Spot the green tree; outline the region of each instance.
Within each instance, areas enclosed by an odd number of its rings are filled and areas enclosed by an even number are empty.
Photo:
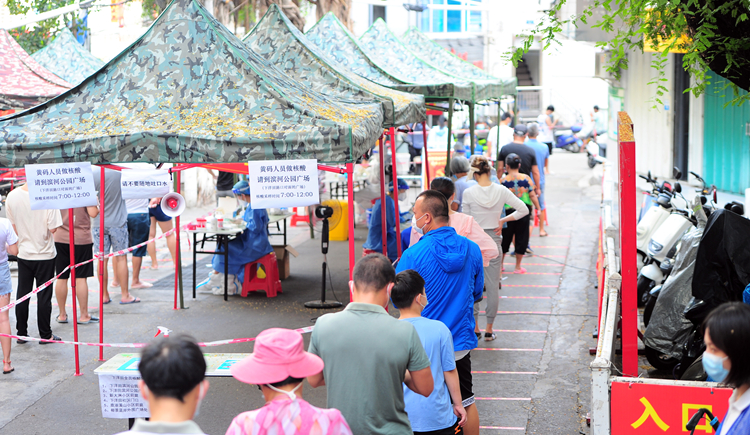
[[[647,43],[661,52],[651,64],[658,71],[654,82],[658,84],[657,99],[667,90],[660,84],[666,80],[664,70],[668,53],[676,49],[685,52],[682,66],[695,79],[695,85],[688,90],[697,96],[703,93],[708,83],[706,74],[710,70],[725,78],[735,97],[732,103],[740,104],[750,99],[750,94],[740,95],[740,89],[750,92],[750,0],[595,0],[578,15],[563,18],[561,11],[567,0],[558,0],[545,15],[544,19],[525,39],[521,47],[505,53],[515,66],[536,39],[546,48],[557,42],[558,35],[566,25],[588,25],[595,11],[603,10],[604,14],[592,27],[598,28],[613,36],[609,41],[599,41],[596,45],[611,52],[611,60],[606,69],[618,78],[622,70],[628,69],[627,53],[632,50],[643,51]]]
[[[30,26],[25,26],[8,30],[27,53],[32,54],[45,46],[67,24],[73,33],[77,35],[77,31],[86,29],[80,24],[79,15],[83,11],[78,11],[65,14],[61,16],[35,23]],[[31,13],[41,13],[60,8],[74,3],[76,0],[33,0],[29,1],[19,0],[7,0],[7,5],[12,15]]]

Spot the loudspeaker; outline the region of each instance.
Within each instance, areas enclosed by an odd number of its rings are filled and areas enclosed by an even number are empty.
[[[176,217],[180,215],[185,209],[185,200],[183,196],[177,193],[171,192],[163,197],[161,203],[161,207],[164,214],[170,217]]]

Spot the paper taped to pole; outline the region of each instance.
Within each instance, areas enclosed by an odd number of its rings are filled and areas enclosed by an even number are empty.
[[[319,188],[317,159],[302,160],[250,161],[248,164],[251,207],[255,209],[294,207],[300,207],[314,205],[319,203]]]
[[[69,209],[73,203],[77,207],[94,206],[98,204],[90,162],[47,164],[25,165],[30,201],[32,210],[59,209]]]
[[[121,190],[123,199],[146,199],[162,197],[169,193],[171,181],[169,172],[165,170],[126,170],[121,171]]]

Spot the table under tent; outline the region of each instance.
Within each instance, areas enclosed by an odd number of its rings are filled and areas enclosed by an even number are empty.
[[[31,57],[41,65],[59,77],[72,84],[77,84],[100,69],[104,65],[103,61],[93,55],[81,45],[71,31],[65,26],[55,37],[52,41],[43,48],[32,54]]]
[[[52,73],[32,59],[6,30],[0,28],[0,110],[29,108],[48,100],[66,91],[71,87],[69,83]]]
[[[321,164],[318,168],[347,174],[349,199],[349,257],[350,275],[354,266],[353,166],[355,161],[374,145],[383,132],[384,116],[381,101],[350,101],[319,92],[291,79],[289,75],[252,51],[221,24],[196,0],[173,0],[143,36],[95,73],[66,93],[24,112],[0,120],[0,166],[15,168],[29,164],[85,162],[102,165],[130,162],[204,164],[246,162],[250,160],[317,159]],[[100,276],[100,345],[103,341],[102,281]],[[100,227],[106,227],[103,208],[100,212]],[[77,324],[74,317],[74,334],[77,342]],[[101,238],[98,251],[104,251]]]
[[[425,100],[422,95],[402,92],[380,85],[358,75],[319,48],[292,24],[277,5],[272,4],[266,13],[257,24],[242,40],[251,50],[286,72],[293,79],[305,84],[312,89],[344,99],[359,100],[377,100],[382,103],[385,116],[383,127],[389,129],[392,163],[392,178],[397,179],[396,161],[395,128],[402,125],[422,122],[426,119]],[[385,203],[384,159],[385,155],[382,138],[379,142],[381,203]],[[382,244],[383,254],[387,256],[386,223],[386,207],[381,207],[383,239]],[[398,257],[401,253],[400,230],[396,232]],[[395,214],[399,216],[398,202],[395,200]]]

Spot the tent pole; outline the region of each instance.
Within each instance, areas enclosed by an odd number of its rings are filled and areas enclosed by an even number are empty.
[[[176,293],[179,289],[179,301],[180,309],[184,309],[183,282],[181,259],[180,234],[180,217],[179,215],[175,217],[176,239],[176,256],[175,260],[176,262],[175,266],[176,282]],[[177,171],[175,179],[175,192],[179,194],[181,193],[181,171]],[[176,310],[176,303],[175,308]]]
[[[103,325],[104,321],[103,306],[103,297],[105,285],[103,276],[104,270],[104,231],[105,193],[105,168],[100,167],[100,194],[99,205],[100,209],[99,214],[99,235],[99,250],[100,254],[99,261],[99,282],[100,286],[99,309],[99,343],[103,345]],[[103,346],[99,346],[99,361],[104,361],[103,354]]]
[[[348,201],[349,234],[348,238],[349,246],[349,277],[351,281],[353,278],[353,272],[355,261],[354,223],[354,193],[353,189],[354,185],[354,163],[346,163],[347,183],[347,187],[348,193],[347,197]],[[350,289],[350,300],[354,299],[353,298]]]
[[[451,153],[452,126],[454,103],[454,98],[449,98],[448,134],[447,147],[446,165],[444,171],[446,177],[451,175],[450,167]]]
[[[430,186],[429,162],[427,146],[427,138],[426,125],[426,121],[422,121],[422,125],[423,129],[422,131],[423,139],[424,161],[422,165],[423,170],[426,175],[426,180],[427,186]]]
[[[496,172],[499,168],[499,164],[498,159],[499,159],[500,151],[501,144],[499,143],[500,137],[500,133],[501,111],[501,103],[498,99],[497,124],[496,122],[497,130],[497,134],[495,150],[495,155],[491,157],[495,158],[495,164]],[[502,174],[498,174],[498,178],[502,178]]]
[[[68,211],[69,247],[70,266],[69,277],[71,283],[72,299],[73,323],[74,341],[78,343],[77,312],[77,296],[76,289],[75,264],[75,247],[74,224],[74,209],[70,208]],[[74,345],[75,371],[75,376],[81,376],[79,360],[79,345]]]
[[[389,132],[391,139],[392,165],[392,177],[394,188],[395,218],[396,239],[397,247],[397,255],[399,259],[402,252],[400,225],[400,216],[398,196],[398,180],[396,166],[397,168],[396,144],[395,146],[396,138],[395,127],[390,127]]]
[[[477,147],[479,145],[476,141],[475,113],[475,101],[471,101],[469,104],[470,140],[470,151],[473,156],[475,148],[475,143]]]
[[[379,148],[380,178],[381,219],[382,239],[382,254],[387,257],[387,231],[386,198],[385,175],[385,159],[384,155],[385,151],[383,141],[383,135],[381,135],[378,144]]]

